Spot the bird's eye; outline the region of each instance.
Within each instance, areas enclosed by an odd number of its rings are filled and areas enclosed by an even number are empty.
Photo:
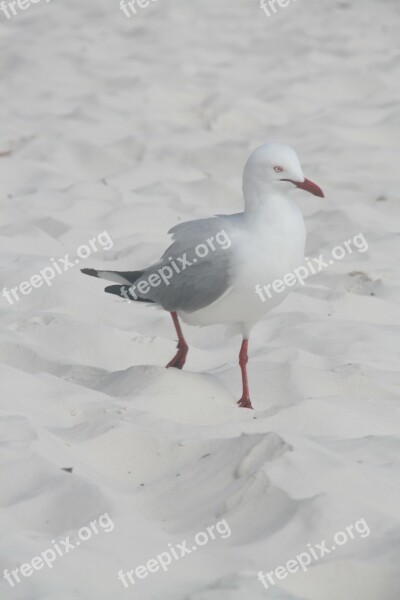
[[[274,169],[275,172],[279,173],[283,171],[283,168],[280,166],[275,166]]]

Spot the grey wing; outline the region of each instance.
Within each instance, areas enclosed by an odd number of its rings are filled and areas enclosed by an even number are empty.
[[[136,283],[143,281],[156,281],[155,274],[161,282],[149,290],[147,294],[140,294],[135,290],[141,298],[147,297],[169,311],[181,310],[185,312],[193,312],[207,306],[219,298],[229,289],[232,278],[232,260],[234,240],[236,233],[233,223],[229,218],[218,217],[203,219],[180,224],[171,229],[174,241],[164,254],[159,262],[147,269]]]

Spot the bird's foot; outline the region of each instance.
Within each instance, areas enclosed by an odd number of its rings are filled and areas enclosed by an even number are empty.
[[[239,407],[246,408],[253,410],[254,410],[252,406],[250,398],[242,397],[237,403]]]
[[[173,368],[182,369],[186,361],[186,359],[188,352],[188,347],[181,347],[180,349],[178,345],[178,351],[174,357],[172,359],[166,366],[166,368]]]

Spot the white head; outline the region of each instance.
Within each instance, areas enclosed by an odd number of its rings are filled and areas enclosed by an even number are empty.
[[[284,194],[289,191],[295,186],[320,197],[325,197],[322,191],[316,184],[305,178],[299,160],[295,151],[290,147],[286,145],[278,143],[268,143],[256,148],[247,161],[244,169],[243,182],[244,195],[246,200],[271,194]]]

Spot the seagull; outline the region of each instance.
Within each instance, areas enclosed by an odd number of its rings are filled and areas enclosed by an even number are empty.
[[[297,154],[291,147],[278,143],[266,143],[255,149],[246,162],[243,174],[244,212],[187,221],[174,226],[168,233],[172,234],[172,242],[157,263],[143,269],[134,271],[110,271],[82,268],[82,273],[117,283],[104,289],[130,302],[146,302],[170,312],[178,339],[177,353],[165,367],[183,369],[189,349],[183,334],[180,319],[189,325],[202,326],[217,324],[231,324],[243,337],[238,359],[242,377],[242,395],[238,403],[240,407],[252,409],[247,372],[249,338],[253,328],[260,319],[273,308],[282,302],[289,292],[288,285],[281,293],[262,298],[256,292],[261,283],[272,282],[291,272],[304,262],[306,231],[301,211],[291,196],[291,191],[298,188],[319,197],[324,197],[321,188],[304,176]]]

